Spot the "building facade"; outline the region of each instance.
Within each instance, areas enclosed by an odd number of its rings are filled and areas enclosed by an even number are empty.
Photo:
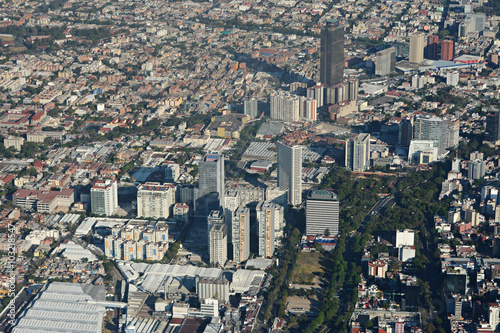
[[[161,218],[166,219],[170,217],[170,210],[175,201],[175,185],[167,184],[160,185],[159,183],[147,183],[140,186],[137,193],[137,217],[154,218]]]
[[[113,215],[118,207],[117,181],[108,179],[106,180],[98,180],[94,182],[91,191],[91,211],[95,214],[109,216]]]
[[[278,143],[277,151],[278,149],[278,187],[283,188],[288,188],[288,204],[293,205],[299,205],[302,201],[302,147],[286,141],[283,141]]]
[[[366,171],[370,166],[370,134],[364,133],[359,133],[354,139],[350,139],[346,140],[345,159],[345,167],[352,171]]]
[[[250,255],[250,211],[248,208],[240,206],[234,213],[232,219],[231,237],[232,241],[233,249],[233,260],[238,263],[242,262],[248,259]]]
[[[338,196],[333,191],[325,190],[310,190],[306,200],[306,235],[316,236],[317,235],[325,235],[327,230],[330,236],[334,236],[338,235],[339,227],[339,203]]]
[[[334,85],[343,81],[344,63],[344,26],[337,23],[338,24],[329,24],[322,29],[321,34],[321,42],[320,77],[320,82],[329,85]]]

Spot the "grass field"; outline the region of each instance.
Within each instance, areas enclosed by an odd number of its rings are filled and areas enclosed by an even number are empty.
[[[322,266],[320,262],[322,255],[320,252],[301,252],[297,260],[297,266],[292,272],[292,277],[291,279],[292,283],[301,284],[313,284],[317,283],[317,279],[316,276],[324,272]]]

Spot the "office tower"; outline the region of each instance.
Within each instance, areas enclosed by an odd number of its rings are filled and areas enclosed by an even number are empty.
[[[210,263],[221,266],[223,266],[227,260],[227,226],[222,223],[214,223],[209,230],[209,251]]]
[[[318,84],[314,86],[307,89],[307,98],[315,99],[317,103],[317,107],[321,107],[324,105],[325,99],[325,91],[326,85],[324,84],[318,83]]]
[[[337,194],[329,190],[310,190],[306,199],[306,235],[325,235],[327,230],[330,236],[334,236],[338,235],[339,227],[338,229],[339,221],[339,202]]]
[[[370,166],[370,134],[364,133],[360,133],[353,139],[347,139],[346,142],[345,162],[345,166],[348,170],[355,171],[366,171]]]
[[[393,47],[380,51],[376,53],[375,66],[375,74],[384,76],[389,74],[395,71],[396,59],[396,49]]]
[[[435,116],[425,115],[417,115],[414,120],[413,133],[413,140],[432,140],[438,142],[438,154],[441,155],[446,152],[447,144],[447,125],[443,119]]]
[[[293,205],[299,205],[302,201],[302,147],[287,141],[278,142],[277,152],[278,151],[277,163],[278,183],[278,187],[283,188],[288,188],[288,204]]]
[[[398,136],[398,144],[404,147],[408,147],[409,146],[412,139],[413,133],[413,117],[404,117],[406,118],[402,119],[399,125]]]
[[[242,262],[248,259],[250,255],[250,211],[248,208],[240,206],[234,213],[232,219],[232,234],[233,256],[233,260],[238,263]]]
[[[219,153],[210,153],[205,155],[202,160],[199,164],[199,183],[200,195],[203,196],[214,192],[218,194],[220,203],[223,204],[224,188],[224,156]]]
[[[105,180],[96,180],[93,184],[91,191],[91,211],[95,214],[109,216],[113,215],[118,207],[117,183],[113,180],[107,179]]]
[[[258,255],[262,257],[267,257],[269,258],[273,256],[275,245],[276,233],[275,235],[276,226],[281,224],[283,207],[270,202],[260,202],[256,208],[256,217],[258,228],[259,250]]]
[[[137,193],[137,217],[154,218],[162,218],[167,219],[170,215],[170,208],[175,202],[175,185],[171,184],[165,184],[161,185],[158,183],[147,183],[140,186]]]
[[[426,48],[427,54],[427,59],[437,60],[438,58],[438,49],[439,37],[435,35],[429,35],[427,38],[427,50]]]
[[[482,160],[478,159],[468,162],[468,178],[472,180],[478,180],[484,177],[486,170],[486,162]]]
[[[321,34],[321,49],[320,72],[320,81],[327,85],[334,85],[343,81],[344,63],[344,26],[337,23],[335,24],[329,24],[322,29]]]
[[[249,116],[252,119],[254,119],[258,117],[259,116],[258,109],[258,101],[255,99],[251,99],[249,100],[244,100],[244,114]]]
[[[298,121],[300,116],[299,107],[300,109],[300,100],[299,96],[295,95],[287,94],[279,94],[271,96],[270,101],[270,115],[271,119],[284,121],[287,122],[291,122]]]
[[[449,61],[453,60],[454,56],[454,42],[451,40],[443,40],[441,44],[441,60]]]
[[[409,60],[410,62],[419,63],[424,60],[424,42],[425,38],[424,33],[418,33],[410,36],[410,43]]]
[[[486,125],[485,138],[487,141],[494,142],[498,140],[500,140],[500,111],[496,110],[491,112],[486,116]]]

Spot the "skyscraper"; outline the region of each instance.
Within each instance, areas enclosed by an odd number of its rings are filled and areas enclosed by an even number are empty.
[[[333,85],[343,81],[344,63],[344,26],[340,24],[330,23],[321,30],[321,51],[320,74],[320,82],[329,85]]]
[[[219,153],[210,153],[205,155],[202,160],[199,164],[199,183],[200,195],[203,196],[210,193],[218,193],[220,203],[223,204],[224,188],[224,156]]]
[[[419,63],[424,60],[424,42],[425,38],[424,33],[418,33],[410,36],[410,43],[409,60],[410,62]]]
[[[426,48],[427,54],[427,59],[437,60],[438,58],[438,50],[439,36],[435,35],[429,35],[427,38],[427,50]]]
[[[91,191],[91,211],[95,214],[108,216],[113,215],[118,207],[117,183],[113,180],[107,179],[105,180],[98,180],[94,182]]]
[[[368,169],[370,165],[369,163],[370,159],[370,134],[364,133],[360,133],[353,139],[346,139],[345,164],[346,168],[352,171],[364,171]]]
[[[275,246],[275,241],[276,237],[275,230],[276,230],[275,226],[280,224],[282,216],[283,207],[273,203],[269,202],[260,202],[256,208],[256,216],[258,228],[259,250],[259,256],[266,257],[272,257],[274,252]]]
[[[451,40],[443,40],[441,44],[441,60],[449,61],[453,60],[454,54],[454,42]]]
[[[250,211],[247,207],[240,206],[234,213],[232,219],[232,234],[231,236],[233,248],[233,260],[238,263],[239,263],[248,259],[250,255]]]
[[[338,196],[333,191],[325,190],[310,190],[306,200],[306,235],[324,235],[327,229],[330,235],[335,236],[338,234],[339,213],[339,203]]]
[[[287,141],[283,141],[278,143],[277,149],[278,153],[277,159],[278,163],[277,172],[278,170],[278,187],[283,188],[288,188],[288,203],[291,205],[299,205],[302,201],[302,147]]]
[[[401,120],[401,121],[399,125],[398,138],[398,144],[402,146],[407,147],[409,146],[412,139],[413,133],[413,117],[409,116],[408,116]]]
[[[227,260],[227,227],[225,224],[217,223],[212,225],[209,231],[209,251],[210,263],[217,265],[223,266]]]
[[[249,116],[252,119],[256,118],[259,116],[258,111],[258,101],[255,99],[252,99],[248,100],[244,100],[244,114]]]
[[[393,47],[380,51],[376,53],[375,68],[375,75],[387,75],[395,70],[396,60],[396,49]]]
[[[486,126],[485,139],[488,141],[494,142],[498,140],[500,140],[500,111],[494,111],[486,115]]]

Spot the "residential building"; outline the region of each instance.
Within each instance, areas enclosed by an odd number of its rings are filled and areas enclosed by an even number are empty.
[[[338,235],[339,229],[339,202],[337,194],[329,190],[310,190],[306,199],[306,235],[316,236],[317,235],[329,235],[334,236]]]
[[[283,188],[288,188],[288,204],[293,205],[299,205],[302,201],[302,147],[287,141],[278,142],[278,158],[277,156],[278,164],[277,171],[278,175],[278,187]]]
[[[240,206],[234,213],[232,219],[231,238],[231,242],[233,246],[233,261],[239,263],[244,261],[248,259],[250,255],[250,211],[248,208]]]
[[[167,184],[160,185],[159,183],[147,183],[138,187],[137,198],[137,217],[154,218],[161,218],[166,219],[170,217],[170,211],[171,207],[175,202],[175,185]]]
[[[275,226],[281,224],[280,219],[282,216],[283,207],[269,202],[260,202],[256,208],[256,217],[258,229],[259,256],[269,258],[273,256],[275,247]]]
[[[254,119],[258,117],[259,116],[258,107],[258,101],[255,99],[251,99],[249,100],[244,100],[243,104],[244,108],[244,114],[250,117],[250,119]]]
[[[441,44],[441,60],[450,61],[452,61],[454,57],[454,42],[451,40],[443,40]]]
[[[353,139],[351,138],[346,140],[345,159],[345,167],[352,171],[366,171],[370,166],[369,162],[370,156],[370,134],[364,133],[360,133]]]
[[[426,58],[428,59],[437,60],[438,58],[438,52],[439,36],[435,35],[429,35],[427,38]]]
[[[216,223],[211,226],[209,232],[209,258],[210,263],[221,266],[223,266],[227,260],[227,226],[223,223]]]

